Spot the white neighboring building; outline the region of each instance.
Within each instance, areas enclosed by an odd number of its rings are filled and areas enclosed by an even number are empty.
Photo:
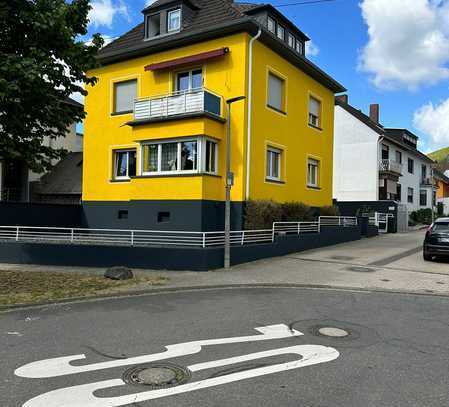
[[[346,95],[337,97],[335,105],[334,164],[333,198],[339,201],[372,201],[393,200],[402,204],[406,204],[409,212],[432,207],[435,194],[432,171],[433,161],[416,149],[418,137],[406,129],[386,129],[379,122],[379,105],[370,105],[370,117],[349,105]]]

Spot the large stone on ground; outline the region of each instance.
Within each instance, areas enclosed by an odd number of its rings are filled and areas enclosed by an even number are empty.
[[[133,273],[130,268],[120,266],[116,266],[110,268],[105,271],[104,277],[107,278],[114,280],[126,280],[131,279],[134,277]]]

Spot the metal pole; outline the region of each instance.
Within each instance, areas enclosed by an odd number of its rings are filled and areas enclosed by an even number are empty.
[[[241,96],[239,97],[233,98],[226,101],[228,107],[227,112],[227,121],[226,144],[226,174],[225,197],[225,234],[224,257],[224,268],[229,270],[230,266],[230,240],[231,218],[231,189],[233,185],[233,174],[231,171],[231,107],[232,103],[245,99],[245,96]]]

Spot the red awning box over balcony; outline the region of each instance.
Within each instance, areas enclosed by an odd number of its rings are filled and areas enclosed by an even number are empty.
[[[229,48],[225,47],[226,48],[222,48],[206,52],[185,57],[175,59],[152,64],[145,66],[145,71],[157,71],[179,67],[181,66],[199,62],[203,62],[209,60],[224,56],[229,52]]]

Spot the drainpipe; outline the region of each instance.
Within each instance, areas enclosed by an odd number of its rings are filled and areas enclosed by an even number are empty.
[[[251,152],[251,129],[252,107],[252,82],[253,51],[253,45],[256,40],[262,35],[262,31],[260,27],[255,37],[252,38],[249,43],[249,67],[248,90],[248,111],[247,134],[247,157],[246,162],[247,166],[246,171],[246,190],[245,192],[246,200],[248,200],[250,195],[250,174]]]
[[[377,192],[376,190],[377,201],[379,201],[380,200],[379,191],[380,184],[379,175],[381,155],[380,156],[381,146],[382,141],[383,143],[384,137],[385,136],[381,136],[378,140],[377,157]]]

